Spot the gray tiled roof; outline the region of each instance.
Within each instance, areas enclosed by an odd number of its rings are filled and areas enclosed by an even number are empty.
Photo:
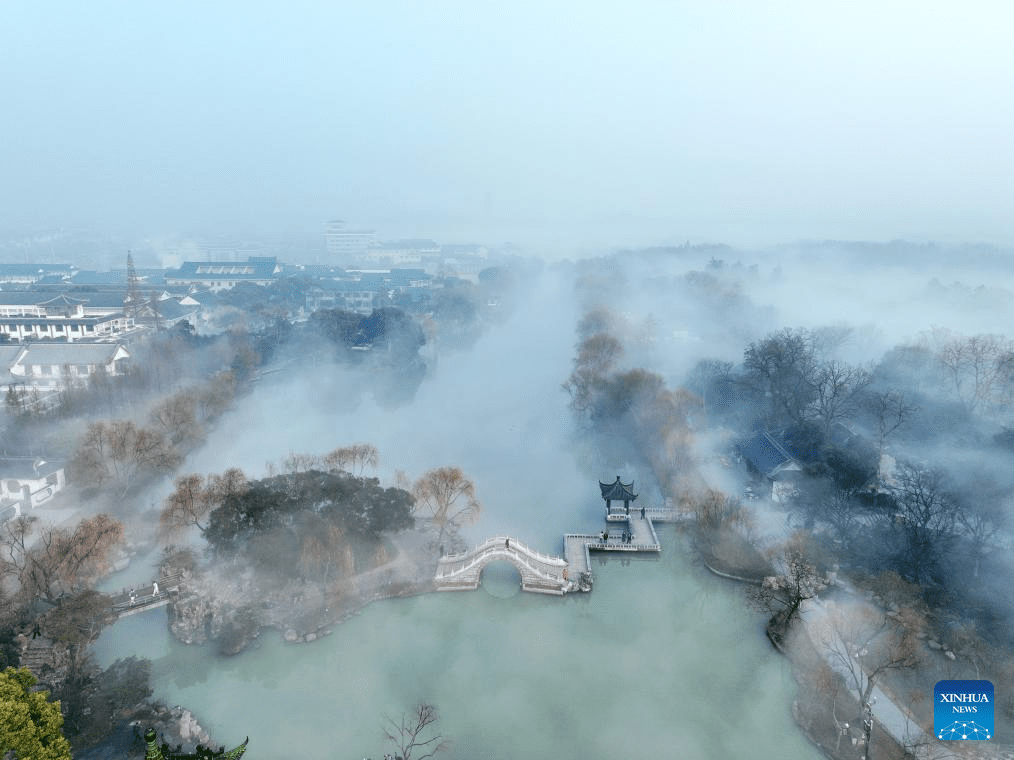
[[[231,261],[192,261],[184,262],[176,272],[170,273],[166,276],[167,281],[178,280],[214,281],[269,280],[273,278],[276,264],[273,260],[267,260],[256,258],[252,258],[245,262]],[[225,271],[204,271],[221,269]]]
[[[108,363],[122,346],[114,343],[77,343],[35,343],[27,346],[28,353],[20,363],[24,365],[103,364]]]
[[[770,433],[763,431],[736,446],[737,450],[746,459],[761,473],[769,477],[781,466],[793,460],[792,456],[783,443]]]
[[[49,461],[39,457],[0,457],[0,478],[25,479],[31,480],[40,478],[56,472],[63,468],[63,463],[58,461]]]
[[[0,345],[0,381],[4,380],[4,373],[14,364],[21,352],[23,347],[20,345]]]

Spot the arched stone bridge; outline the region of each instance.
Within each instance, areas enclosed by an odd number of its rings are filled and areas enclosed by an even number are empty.
[[[473,590],[478,588],[482,571],[487,564],[496,561],[507,561],[514,565],[521,574],[522,590],[549,594],[562,595],[575,588],[575,584],[568,576],[568,562],[562,558],[543,554],[508,536],[499,536],[488,539],[465,553],[441,557],[434,580],[437,590]]]

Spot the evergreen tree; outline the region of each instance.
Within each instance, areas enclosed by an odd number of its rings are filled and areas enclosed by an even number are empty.
[[[0,674],[0,757],[5,757],[10,751],[21,760],[71,760],[70,745],[61,730],[63,720],[60,709],[60,702],[48,702],[48,692],[32,692],[31,688],[37,681],[27,668],[8,668]]]

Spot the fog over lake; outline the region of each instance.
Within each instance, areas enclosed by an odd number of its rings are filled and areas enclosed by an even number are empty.
[[[906,613],[905,635],[939,643],[928,656],[1014,685],[1011,537],[1014,533],[1014,214],[1014,61],[1009,10],[995,3],[633,0],[590,4],[389,0],[385,3],[131,2],[0,3],[0,295],[3,413],[3,452],[70,462],[51,514],[122,519],[128,543],[168,538],[208,564],[204,596],[174,601],[196,629],[217,620],[239,650],[257,616],[218,598],[222,557],[242,557],[287,636],[317,636],[316,593],[372,594],[396,548],[386,528],[407,525],[425,473],[459,467],[483,507],[478,521],[428,544],[431,554],[501,535],[559,557],[565,534],[606,528],[598,481],[633,480],[640,505],[696,509],[699,543],[663,526],[660,557],[593,561],[594,591],[556,598],[518,592],[518,571],[502,562],[486,568],[480,590],[375,602],[312,644],[290,644],[270,629],[234,658],[175,640],[161,608],[110,624],[94,647],[100,665],[131,655],[151,657],[154,698],[189,708],[218,744],[251,739],[249,757],[381,758],[383,718],[432,701],[455,758],[730,758],[816,760],[791,714],[798,683],[764,634],[793,620],[751,610],[741,586],[704,571],[700,563],[733,529],[775,563],[742,546],[759,578],[782,567],[888,586]],[[42,599],[88,585],[92,569],[120,562],[118,522],[71,578],[50,572]],[[325,478],[283,464],[290,455],[320,456],[358,443],[376,447],[380,462],[352,474],[336,452]],[[154,580],[162,545],[101,582],[105,590]],[[92,711],[93,694],[67,710],[67,726],[122,720],[121,706]],[[92,341],[130,357],[30,362],[17,342],[44,356],[67,356]],[[22,543],[19,568],[0,562],[0,577],[17,577],[25,610],[38,599]],[[905,513],[925,486],[936,499],[934,520]],[[837,732],[818,699],[799,700],[820,708],[800,720]],[[21,498],[21,485],[0,472],[4,498]],[[355,474],[415,492],[379,492]],[[235,467],[248,481],[204,481]],[[999,731],[1014,736],[1014,699]],[[13,648],[17,615],[0,643]]]
[[[746,608],[739,589],[709,575],[689,559],[689,546],[670,529],[661,529],[662,559],[595,563],[596,585],[592,594],[560,598],[510,592],[517,579],[514,569],[491,566],[483,577],[489,589],[375,603],[323,640],[309,645],[286,645],[275,631],[263,634],[259,647],[230,659],[215,658],[210,647],[183,647],[168,636],[162,610],[124,620],[103,634],[96,648],[101,663],[130,654],[152,657],[155,697],[193,709],[213,735],[228,743],[251,734],[251,751],[279,754],[298,746],[314,757],[327,757],[329,747],[342,746],[342,757],[379,756],[381,714],[399,712],[424,699],[439,705],[442,730],[455,740],[449,758],[649,756],[795,758],[819,757],[794,726],[789,711],[795,688],[788,666],[763,637],[763,617]],[[266,376],[183,467],[213,472],[238,464],[254,475],[266,460],[279,460],[290,451],[319,451],[344,442],[370,441],[381,450],[383,477],[399,467],[414,472],[445,464],[458,464],[474,479],[486,512],[467,533],[476,540],[505,531],[543,550],[560,554],[563,532],[596,530],[604,523],[596,480],[618,471],[641,482],[641,475],[616,462],[599,462],[576,440],[560,379],[568,372],[576,316],[568,281],[550,273],[504,324],[488,331],[471,351],[444,354],[409,406],[385,410],[367,394],[354,403],[341,394],[356,379],[338,371],[292,382],[281,373]]]
[[[260,647],[225,660],[212,656],[211,648],[185,647],[167,636],[163,610],[124,620],[102,635],[96,649],[101,665],[132,653],[152,658],[155,697],[191,708],[217,740],[234,744],[251,735],[250,751],[276,757],[297,747],[310,757],[379,757],[382,713],[396,714],[421,700],[432,701],[441,711],[440,729],[455,741],[448,758],[587,757],[682,757],[694,760],[748,756],[762,760],[816,760],[821,756],[800,734],[788,712],[796,689],[788,663],[773,651],[763,634],[763,617],[746,610],[739,594],[689,561],[672,530],[664,530],[661,562],[612,560],[594,567],[597,585],[591,594],[560,598],[521,593],[505,599],[484,591],[448,593],[376,603],[320,641],[307,645],[286,645],[274,631],[261,636]]]

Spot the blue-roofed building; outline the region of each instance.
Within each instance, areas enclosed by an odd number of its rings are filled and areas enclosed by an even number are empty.
[[[817,462],[821,456],[821,447],[831,446],[851,456],[869,456],[869,444],[862,437],[840,422],[836,422],[831,426],[827,440],[817,440],[803,428],[787,428],[777,431],[761,431],[736,445],[736,450],[753,474],[762,478],[771,489],[770,494],[773,501],[782,501],[795,490],[794,484],[804,473],[806,466]]]
[[[802,467],[784,441],[780,440],[781,434],[762,431],[736,446],[737,451],[747,463],[752,470],[768,479],[774,479],[783,473],[801,471]]]
[[[165,281],[168,286],[180,285],[206,290],[218,291],[231,288],[242,282],[264,286],[270,285],[281,270],[275,257],[248,257],[247,262],[214,261],[198,262],[184,262],[178,270],[166,274]]]
[[[74,285],[95,286],[117,286],[126,288],[128,284],[128,277],[126,268],[122,268],[101,272],[93,270],[80,270],[69,279]],[[160,268],[135,268],[135,276],[141,289],[145,289],[155,286],[161,286],[165,284],[165,277],[167,270]]]
[[[52,278],[62,280],[68,278],[78,269],[74,265],[31,263],[27,264],[11,263],[0,263],[0,283],[32,284],[38,282],[44,278]]]
[[[437,242],[429,239],[408,239],[410,240],[387,241],[370,248],[360,257],[366,262],[385,264],[391,266],[402,264],[422,264],[428,260],[433,261],[440,259],[441,247]]]
[[[369,315],[374,308],[403,304],[413,306],[417,309],[429,303],[429,288],[432,278],[423,269],[351,269],[344,272],[346,276],[341,279],[321,279],[308,289],[306,299],[306,309],[311,312],[321,309],[341,309]]]

